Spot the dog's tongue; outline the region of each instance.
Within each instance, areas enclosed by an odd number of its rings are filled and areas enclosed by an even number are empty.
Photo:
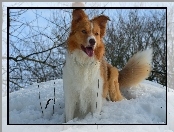
[[[93,47],[88,46],[90,47],[85,47],[82,45],[81,44],[81,49],[90,57],[94,56],[93,55],[93,51],[94,53],[93,48]]]
[[[90,57],[94,56],[93,55],[93,51],[92,47],[86,47],[85,50],[86,54]]]

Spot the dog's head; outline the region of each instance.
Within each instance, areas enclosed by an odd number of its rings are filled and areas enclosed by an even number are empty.
[[[109,20],[109,18],[107,16],[103,15],[98,16],[94,18],[91,20],[88,19],[88,17],[82,9],[74,9],[72,15],[72,19],[71,32],[68,41],[68,49],[71,53],[72,52],[77,49],[78,49],[85,53],[88,57],[92,57],[95,53],[96,58],[100,59],[103,56],[104,52],[104,45],[102,40],[105,34],[107,20]]]

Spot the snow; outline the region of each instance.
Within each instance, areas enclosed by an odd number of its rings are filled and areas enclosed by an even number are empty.
[[[36,83],[25,89],[11,93],[9,96],[9,109],[10,113],[9,114],[10,119],[9,117],[10,124],[56,124],[60,124],[64,122],[64,102],[63,91],[62,80],[55,80],[55,84],[54,85],[54,81],[51,81],[43,83]],[[53,114],[54,94],[54,86],[55,88],[55,104],[56,104],[54,108],[55,109],[55,113]],[[47,106],[47,108],[45,109],[47,102],[48,99],[52,99]],[[40,93],[40,100],[39,98],[39,91]],[[41,105],[40,107],[40,102],[41,100]],[[43,114],[42,116],[42,111],[43,109]],[[42,110],[41,111],[41,106],[42,106]],[[39,89],[38,87],[39,84]]]
[[[122,126],[121,125],[111,126],[100,125],[98,126],[94,125],[90,127],[81,125],[82,126],[67,126],[59,125],[49,126],[25,126],[27,132],[28,131],[35,130],[36,128],[44,132],[45,131],[63,130],[69,132],[73,130],[74,132],[81,131],[99,131],[97,130],[104,131],[108,130],[112,132],[116,130],[121,131],[137,131],[137,132],[141,130],[149,132],[153,130],[154,131],[162,132],[165,131],[170,132],[174,131],[174,125],[173,127],[174,119],[174,115],[172,112],[174,109],[174,102],[173,104],[174,96],[174,90],[170,89],[167,89],[168,105],[168,115],[167,126],[166,123],[166,88],[159,84],[152,82],[146,80],[139,84],[138,86],[123,90],[122,92],[127,99],[117,102],[107,102],[107,100],[102,108],[101,115],[94,114],[88,113],[84,119],[80,119],[76,118],[66,123],[64,123],[64,104],[63,83],[61,79],[57,80],[52,80],[47,82],[39,83],[35,83],[28,87],[15,92],[9,94],[9,123],[11,124],[76,124],[134,124],[160,124],[158,125],[139,125],[135,126],[130,125]],[[6,104],[7,100],[5,96],[2,99],[3,117],[2,115],[3,125],[3,130],[7,131],[7,130],[15,132],[12,129],[16,127],[18,132],[23,126],[6,126],[7,118],[7,108]],[[50,98],[51,99],[46,109],[45,109],[47,102]],[[54,87],[55,89],[55,106],[54,103]],[[42,110],[41,111],[40,101],[42,106]],[[54,106],[54,114],[53,111],[53,104]],[[40,93],[40,100],[39,97],[39,91]],[[43,109],[43,114],[41,113]]]

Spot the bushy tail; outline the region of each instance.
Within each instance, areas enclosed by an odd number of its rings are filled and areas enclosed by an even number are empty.
[[[144,51],[141,51],[135,54],[128,62],[124,68],[120,71],[119,72],[119,78],[118,83],[119,81],[119,87],[121,88],[125,88],[137,85],[139,83],[148,77],[151,71],[152,67],[151,60],[152,62],[152,49],[148,49]]]

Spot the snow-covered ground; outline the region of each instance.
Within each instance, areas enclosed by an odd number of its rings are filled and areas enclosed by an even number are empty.
[[[137,86],[129,89],[125,89],[123,92],[125,96],[129,100],[123,100],[119,102],[105,102],[105,103],[102,109],[101,115],[93,115],[90,113],[83,119],[76,118],[65,124],[130,124],[160,124],[158,125],[154,125],[122,126],[101,126],[103,125],[95,126],[65,126],[61,125],[47,126],[6,126],[7,118],[7,101],[6,96],[2,98],[2,102],[3,114],[2,118],[3,122],[3,130],[7,132],[12,131],[15,127],[20,128],[16,131],[24,130],[29,131],[37,129],[43,131],[65,130],[70,132],[71,131],[96,131],[100,129],[100,131],[105,131],[109,129],[109,131],[116,131],[114,130],[123,131],[139,131],[141,130],[146,131],[150,131],[163,132],[166,130],[170,131],[174,131],[174,114],[172,113],[174,109],[174,102],[173,104],[174,96],[174,90],[170,89],[167,89],[168,105],[167,103],[168,109],[167,114],[169,115],[166,117],[166,88],[158,84],[149,81],[145,81]],[[52,80],[52,81],[41,83],[36,83],[32,85],[27,88],[9,94],[9,120],[10,124],[60,124],[64,123],[64,102],[63,87],[62,80]],[[55,106],[54,103],[54,86],[55,88]],[[166,119],[168,125],[163,125],[166,124]],[[39,91],[40,93],[40,100],[39,97]],[[49,103],[46,101],[50,100]],[[53,104],[54,106],[54,112],[53,109]],[[46,105],[48,107],[45,109]],[[41,113],[43,109],[43,114]],[[21,129],[24,127],[26,129]]]

